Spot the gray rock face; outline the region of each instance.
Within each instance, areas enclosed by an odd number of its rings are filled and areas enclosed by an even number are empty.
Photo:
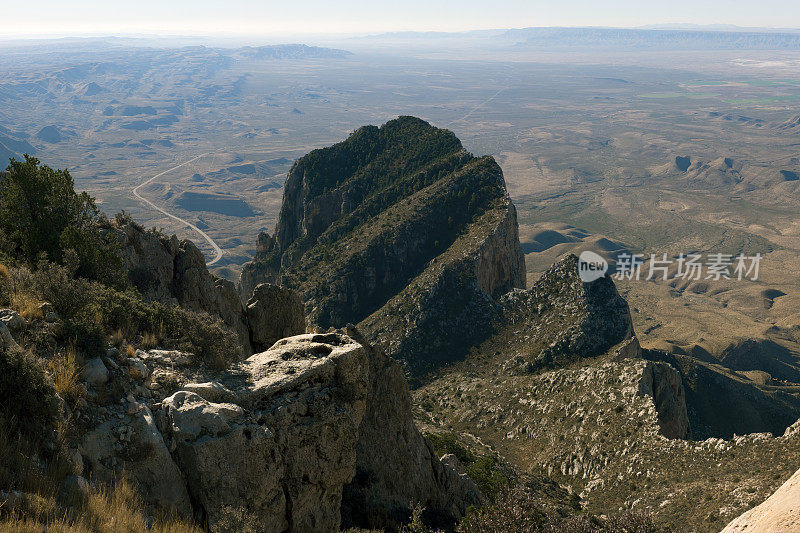
[[[207,270],[204,256],[194,243],[187,240],[179,241],[176,236],[166,238],[154,232],[146,231],[134,224],[125,223],[114,230],[121,244],[121,254],[132,281],[147,299],[176,304],[193,311],[206,313],[219,318],[237,334],[245,355],[252,355],[251,336],[255,338],[256,346],[255,351],[266,349],[272,342],[284,336],[305,332],[305,316],[302,328],[296,327],[300,320],[297,313],[296,297],[283,290],[273,289],[262,291],[267,302],[259,303],[259,296],[255,294],[247,304],[253,307],[252,316],[257,322],[252,329],[248,321],[252,311],[245,308],[234,284],[230,281],[215,277]],[[270,239],[267,235],[262,241],[261,248],[270,249]],[[284,304],[288,307],[278,307]]]
[[[500,223],[495,226],[479,247],[476,254],[475,273],[479,286],[484,293],[494,296],[500,296],[516,288],[524,288],[526,284],[526,275],[524,254],[519,241],[518,225],[515,206],[509,202],[506,212]]]
[[[162,427],[180,467],[186,474],[190,492],[206,514],[211,531],[237,530],[247,524],[250,529],[262,531],[333,531],[339,527],[342,488],[355,474],[356,452],[359,425],[365,410],[368,380],[368,362],[365,348],[342,335],[305,335],[280,341],[269,351],[257,354],[242,363],[239,376],[228,376],[238,405],[212,403],[193,393],[180,391],[164,401]]]
[[[0,309],[0,321],[12,331],[16,331],[25,327],[28,322],[19,313],[11,309]]]
[[[306,319],[303,304],[299,296],[296,292],[289,289],[269,284],[260,284],[254,289],[253,294],[246,306],[247,317],[251,333],[251,343],[255,352],[262,351],[267,349],[280,339],[305,333],[306,327]]]
[[[363,343],[369,355],[369,382],[366,411],[360,425],[356,451],[356,477],[346,486],[342,506],[342,515],[345,527],[381,528],[397,529],[411,514],[410,504],[419,503],[435,516],[440,525],[451,525],[463,515],[469,505],[483,503],[483,497],[472,480],[439,461],[429,441],[423,437],[413,422],[409,390],[401,366],[378,349],[369,346],[359,332],[351,328],[347,332]]]
[[[134,411],[121,420],[111,420],[100,425],[84,437],[80,450],[86,461],[86,466],[93,482],[111,483],[124,471],[129,473],[147,502],[164,511],[187,517],[191,515],[191,507],[183,476],[173,460],[156,425],[152,414],[148,407],[139,403]],[[128,434],[132,436],[126,441],[120,437]]]
[[[676,369],[667,363],[649,361],[643,372],[639,385],[639,394],[652,397],[658,416],[658,420],[661,434],[668,438],[685,439],[689,432],[689,422],[687,410],[686,396],[680,374]]]
[[[239,291],[240,295],[244,301],[250,300],[256,286],[262,283],[274,283],[277,279],[277,272],[273,271],[265,262],[256,261],[252,261],[243,266],[239,282]],[[265,257],[272,253],[275,247],[276,243],[275,239],[266,232],[261,232],[258,236],[256,244],[256,257]]]

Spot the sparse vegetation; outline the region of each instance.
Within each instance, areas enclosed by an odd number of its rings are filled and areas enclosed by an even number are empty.
[[[39,533],[46,523],[46,530],[73,533],[139,532],[148,531],[155,533],[193,533],[201,531],[198,527],[188,522],[171,517],[150,518],[144,505],[129,483],[123,478],[111,487],[102,487],[91,491],[85,504],[79,509],[68,510],[60,507],[54,499],[33,495],[26,495],[22,501],[18,502],[19,508],[10,513],[3,513],[0,507],[0,529],[5,532],[32,533]]]
[[[120,291],[99,282],[76,277],[70,267],[75,254],[67,253],[67,266],[41,260],[33,272],[26,267],[13,268],[10,288],[16,302],[21,302],[20,312],[36,319],[42,318],[39,304],[43,301],[49,302],[60,318],[52,330],[58,342],[63,346],[72,345],[87,358],[103,354],[109,337],[115,336],[119,341],[140,335],[142,348],[151,348],[161,343],[165,346],[192,352],[209,365],[219,369],[239,357],[240,349],[234,334],[219,321],[206,314],[186,310],[182,308],[157,302],[147,303],[133,290]]]

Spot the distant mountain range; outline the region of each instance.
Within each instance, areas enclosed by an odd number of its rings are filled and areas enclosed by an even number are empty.
[[[434,43],[462,41],[473,45],[498,47],[565,48],[587,47],[605,49],[733,49],[800,50],[800,29],[787,29],[742,27],[730,25],[663,24],[631,28],[593,27],[529,27],[525,28],[471,31],[449,33],[443,32],[396,32],[367,36],[358,39],[377,42],[422,43]]]
[[[543,47],[578,47],[583,46],[617,48],[641,48],[648,49],[659,48],[682,49],[768,49],[795,50],[800,49],[800,32],[754,31],[711,31],[704,29],[647,29],[542,27],[508,30],[500,38],[515,41],[518,46]]]
[[[353,54],[344,50],[313,46],[309,46],[304,44],[286,44],[284,45],[274,45],[255,47],[248,46],[235,50],[233,54],[236,57],[252,59],[312,59],[343,58]]]

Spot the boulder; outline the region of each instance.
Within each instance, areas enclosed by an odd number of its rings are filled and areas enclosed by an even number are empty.
[[[141,381],[147,379],[150,374],[150,369],[145,365],[143,361],[137,357],[132,357],[127,359],[128,369],[130,376],[137,380]]]
[[[163,400],[162,404],[168,425],[165,430],[170,436],[170,446],[171,450],[187,441],[196,441],[200,436],[216,437],[230,432],[235,421],[243,416],[244,411],[239,405],[224,403],[211,403],[199,395],[189,391],[180,391]]]
[[[108,380],[108,370],[100,357],[95,357],[85,362],[84,367],[84,378],[88,384],[97,386],[104,385]]]
[[[153,349],[149,350],[136,350],[136,357],[141,360],[166,366],[175,367],[187,367],[192,365],[193,361],[193,355],[189,353],[183,352],[176,350],[170,350]]]
[[[183,476],[173,460],[155,423],[152,413],[145,404],[135,404],[136,408],[132,413],[119,420],[110,420],[98,426],[84,437],[80,449],[93,482],[112,483],[124,472],[128,473],[131,479],[146,502],[165,512],[174,513],[186,517],[191,516],[192,511],[188,494]],[[119,443],[119,427],[130,428],[131,440],[124,443],[124,447],[120,450],[115,445]]]
[[[210,531],[249,529],[264,531],[335,531],[341,527],[398,528],[410,518],[412,504],[422,503],[436,526],[452,527],[469,506],[484,502],[477,487],[464,472],[439,461],[430,442],[422,436],[413,423],[409,390],[401,366],[381,351],[370,346],[353,327],[345,333],[306,334],[279,340],[268,350],[252,356],[212,382],[189,384],[162,402],[159,419],[164,438],[186,480],[196,511],[206,518]]]
[[[342,488],[355,475],[356,451],[359,425],[365,410],[368,373],[367,350],[344,335],[326,335],[304,335],[282,340],[268,351],[252,356],[222,379],[232,390],[236,405],[210,402],[189,391],[180,391],[163,401],[162,428],[179,465],[185,473],[193,500],[202,510],[212,531],[236,530],[247,524],[250,529],[265,531],[331,531],[339,529]]]
[[[210,402],[229,402],[233,400],[234,396],[233,392],[217,381],[209,381],[211,382],[197,383],[190,383],[182,386],[182,390],[194,393],[206,400]]]
[[[267,349],[280,339],[305,333],[306,327],[306,321],[303,304],[298,293],[292,290],[272,284],[259,284],[254,290],[252,296],[247,303],[246,309],[250,332],[250,339],[254,351],[259,352]]]
[[[16,331],[24,328],[27,324],[27,320],[17,312],[11,309],[0,309],[0,321],[12,331]]]

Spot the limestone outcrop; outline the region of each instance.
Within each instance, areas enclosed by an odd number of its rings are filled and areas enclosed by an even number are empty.
[[[254,260],[243,265],[239,281],[238,290],[243,301],[247,301],[251,299],[255,287],[263,283],[275,284],[277,277],[277,272],[266,259],[273,253],[275,246],[275,239],[267,233],[263,231],[259,233],[256,243],[256,255]]]
[[[270,284],[259,284],[254,290],[246,306],[247,319],[250,330],[250,342],[255,352],[263,351],[267,349],[280,339],[304,333],[306,329],[306,318],[303,304],[299,296],[296,292],[286,288]]]
[[[193,311],[206,313],[221,320],[236,333],[245,356],[265,349],[280,338],[305,332],[305,318],[298,313],[299,296],[288,289],[276,287],[265,289],[252,296],[245,307],[233,283],[213,275],[207,269],[204,256],[194,243],[188,240],[180,240],[174,235],[168,238],[153,231],[146,231],[138,225],[130,221],[116,224],[114,228],[121,246],[120,252],[131,280],[146,299],[176,304]]]
[[[142,402],[133,405],[122,418],[105,422],[95,428],[84,437],[80,450],[85,462],[85,468],[91,480],[96,483],[111,483],[125,472],[131,475],[133,482],[142,489],[141,493],[147,502],[160,509],[186,517],[191,516],[191,506],[183,475],[173,460],[156,425],[150,409]]]
[[[484,501],[473,482],[440,461],[413,423],[409,391],[400,365],[372,346],[353,328],[348,335],[342,333],[308,334],[282,339],[266,351],[254,355],[211,382],[189,384],[162,400],[157,416],[165,444],[185,482],[196,516],[201,516],[211,531],[249,530],[264,531],[334,531],[343,523],[394,529],[409,519],[412,505],[423,503],[437,522],[450,525],[464,514],[467,506]]]
[[[168,238],[154,231],[148,231],[131,221],[114,224],[114,230],[120,243],[120,254],[132,282],[146,299],[176,304],[193,311],[204,312],[219,318],[235,331],[246,354],[250,354],[249,333],[244,307],[232,282],[213,276],[206,267],[204,256],[194,243],[188,240],[180,240],[174,235]]]
[[[433,516],[437,526],[450,526],[464,515],[468,506],[481,504],[485,500],[472,480],[439,460],[431,444],[419,431],[413,421],[411,397],[401,365],[377,348],[369,345],[361,334],[353,328],[348,328],[348,334],[362,342],[368,352],[369,376],[366,411],[360,425],[356,451],[356,475],[345,488],[342,506],[343,525],[349,527],[396,529],[410,518],[412,504],[421,505]]]
[[[668,438],[686,439],[689,433],[689,423],[685,391],[680,374],[676,369],[667,363],[648,361],[647,365],[642,372],[642,377],[639,383],[639,394],[652,397],[657,414],[661,434]]]
[[[358,438],[358,428],[365,409],[368,372],[367,354],[362,346],[344,337],[333,335],[309,335],[282,340],[270,350],[253,356],[242,363],[239,374],[227,377],[237,403],[211,403],[194,393],[179,391],[163,401],[162,427],[179,466],[186,474],[189,490],[213,532],[246,529],[262,531],[329,531],[338,529],[342,488],[355,473],[355,444]]]

